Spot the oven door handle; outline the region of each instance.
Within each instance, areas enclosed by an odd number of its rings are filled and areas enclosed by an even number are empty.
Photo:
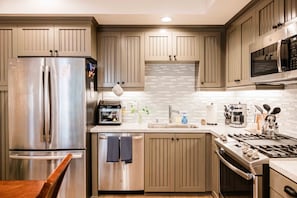
[[[237,174],[246,180],[250,180],[253,179],[254,175],[253,177],[253,174],[249,173],[245,173],[245,172],[239,169],[231,164],[226,160],[224,158],[219,152],[220,151],[216,150],[216,154],[217,154],[220,160],[221,161],[230,169]]]

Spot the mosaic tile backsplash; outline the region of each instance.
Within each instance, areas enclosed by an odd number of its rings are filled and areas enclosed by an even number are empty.
[[[126,91],[122,96],[118,97],[111,92],[99,92],[99,99],[104,99],[121,100],[124,108],[123,118],[123,122],[154,122],[157,120],[160,122],[168,122],[168,106],[172,104],[172,108],[181,112],[187,112],[189,123],[200,123],[202,119],[206,119],[206,106],[213,102],[217,107],[217,116],[219,124],[223,124],[225,119],[224,116],[224,104],[234,104],[238,103],[247,104],[247,114],[248,126],[254,122],[256,109],[253,105],[258,105],[269,104],[272,108],[277,106],[281,108],[281,112],[277,118],[280,128],[280,132],[296,136],[297,132],[296,128],[297,124],[297,86],[282,90],[265,90],[243,91],[195,91],[195,64],[147,64],[145,67],[145,87],[144,91]],[[139,110],[139,113],[131,113],[131,106]],[[149,110],[149,116],[141,110],[147,107]],[[179,115],[175,116],[175,120],[178,121]]]

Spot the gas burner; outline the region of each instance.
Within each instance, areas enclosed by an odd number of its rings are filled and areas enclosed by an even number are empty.
[[[252,140],[259,140],[264,139],[262,140],[269,139],[273,139],[277,140],[282,139],[288,139],[290,138],[284,135],[277,134],[274,138],[272,138],[268,135],[260,134],[228,134],[228,136],[239,141]]]
[[[297,140],[294,138],[280,134],[277,134],[274,139],[262,134],[228,134],[229,137],[234,139],[243,144],[249,145],[252,149],[256,149],[257,150],[263,154],[271,158],[286,158],[297,157]]]

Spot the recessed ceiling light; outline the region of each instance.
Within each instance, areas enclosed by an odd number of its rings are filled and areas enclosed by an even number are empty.
[[[167,16],[166,17],[162,17],[161,20],[163,22],[171,22],[172,20],[172,18]]]

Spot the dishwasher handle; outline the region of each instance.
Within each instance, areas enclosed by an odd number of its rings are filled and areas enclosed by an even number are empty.
[[[139,136],[132,136],[132,139],[136,139],[135,140],[139,139],[143,139],[143,136],[141,135],[137,135]],[[107,136],[99,136],[99,139],[106,140],[107,138]],[[120,140],[120,137],[119,138]]]
[[[218,156],[221,162],[225,164],[227,167],[240,176],[246,180],[250,180],[254,178],[253,174],[249,173],[245,173],[245,172],[239,169],[230,163],[226,160],[224,158],[219,152],[217,149],[216,153]]]

